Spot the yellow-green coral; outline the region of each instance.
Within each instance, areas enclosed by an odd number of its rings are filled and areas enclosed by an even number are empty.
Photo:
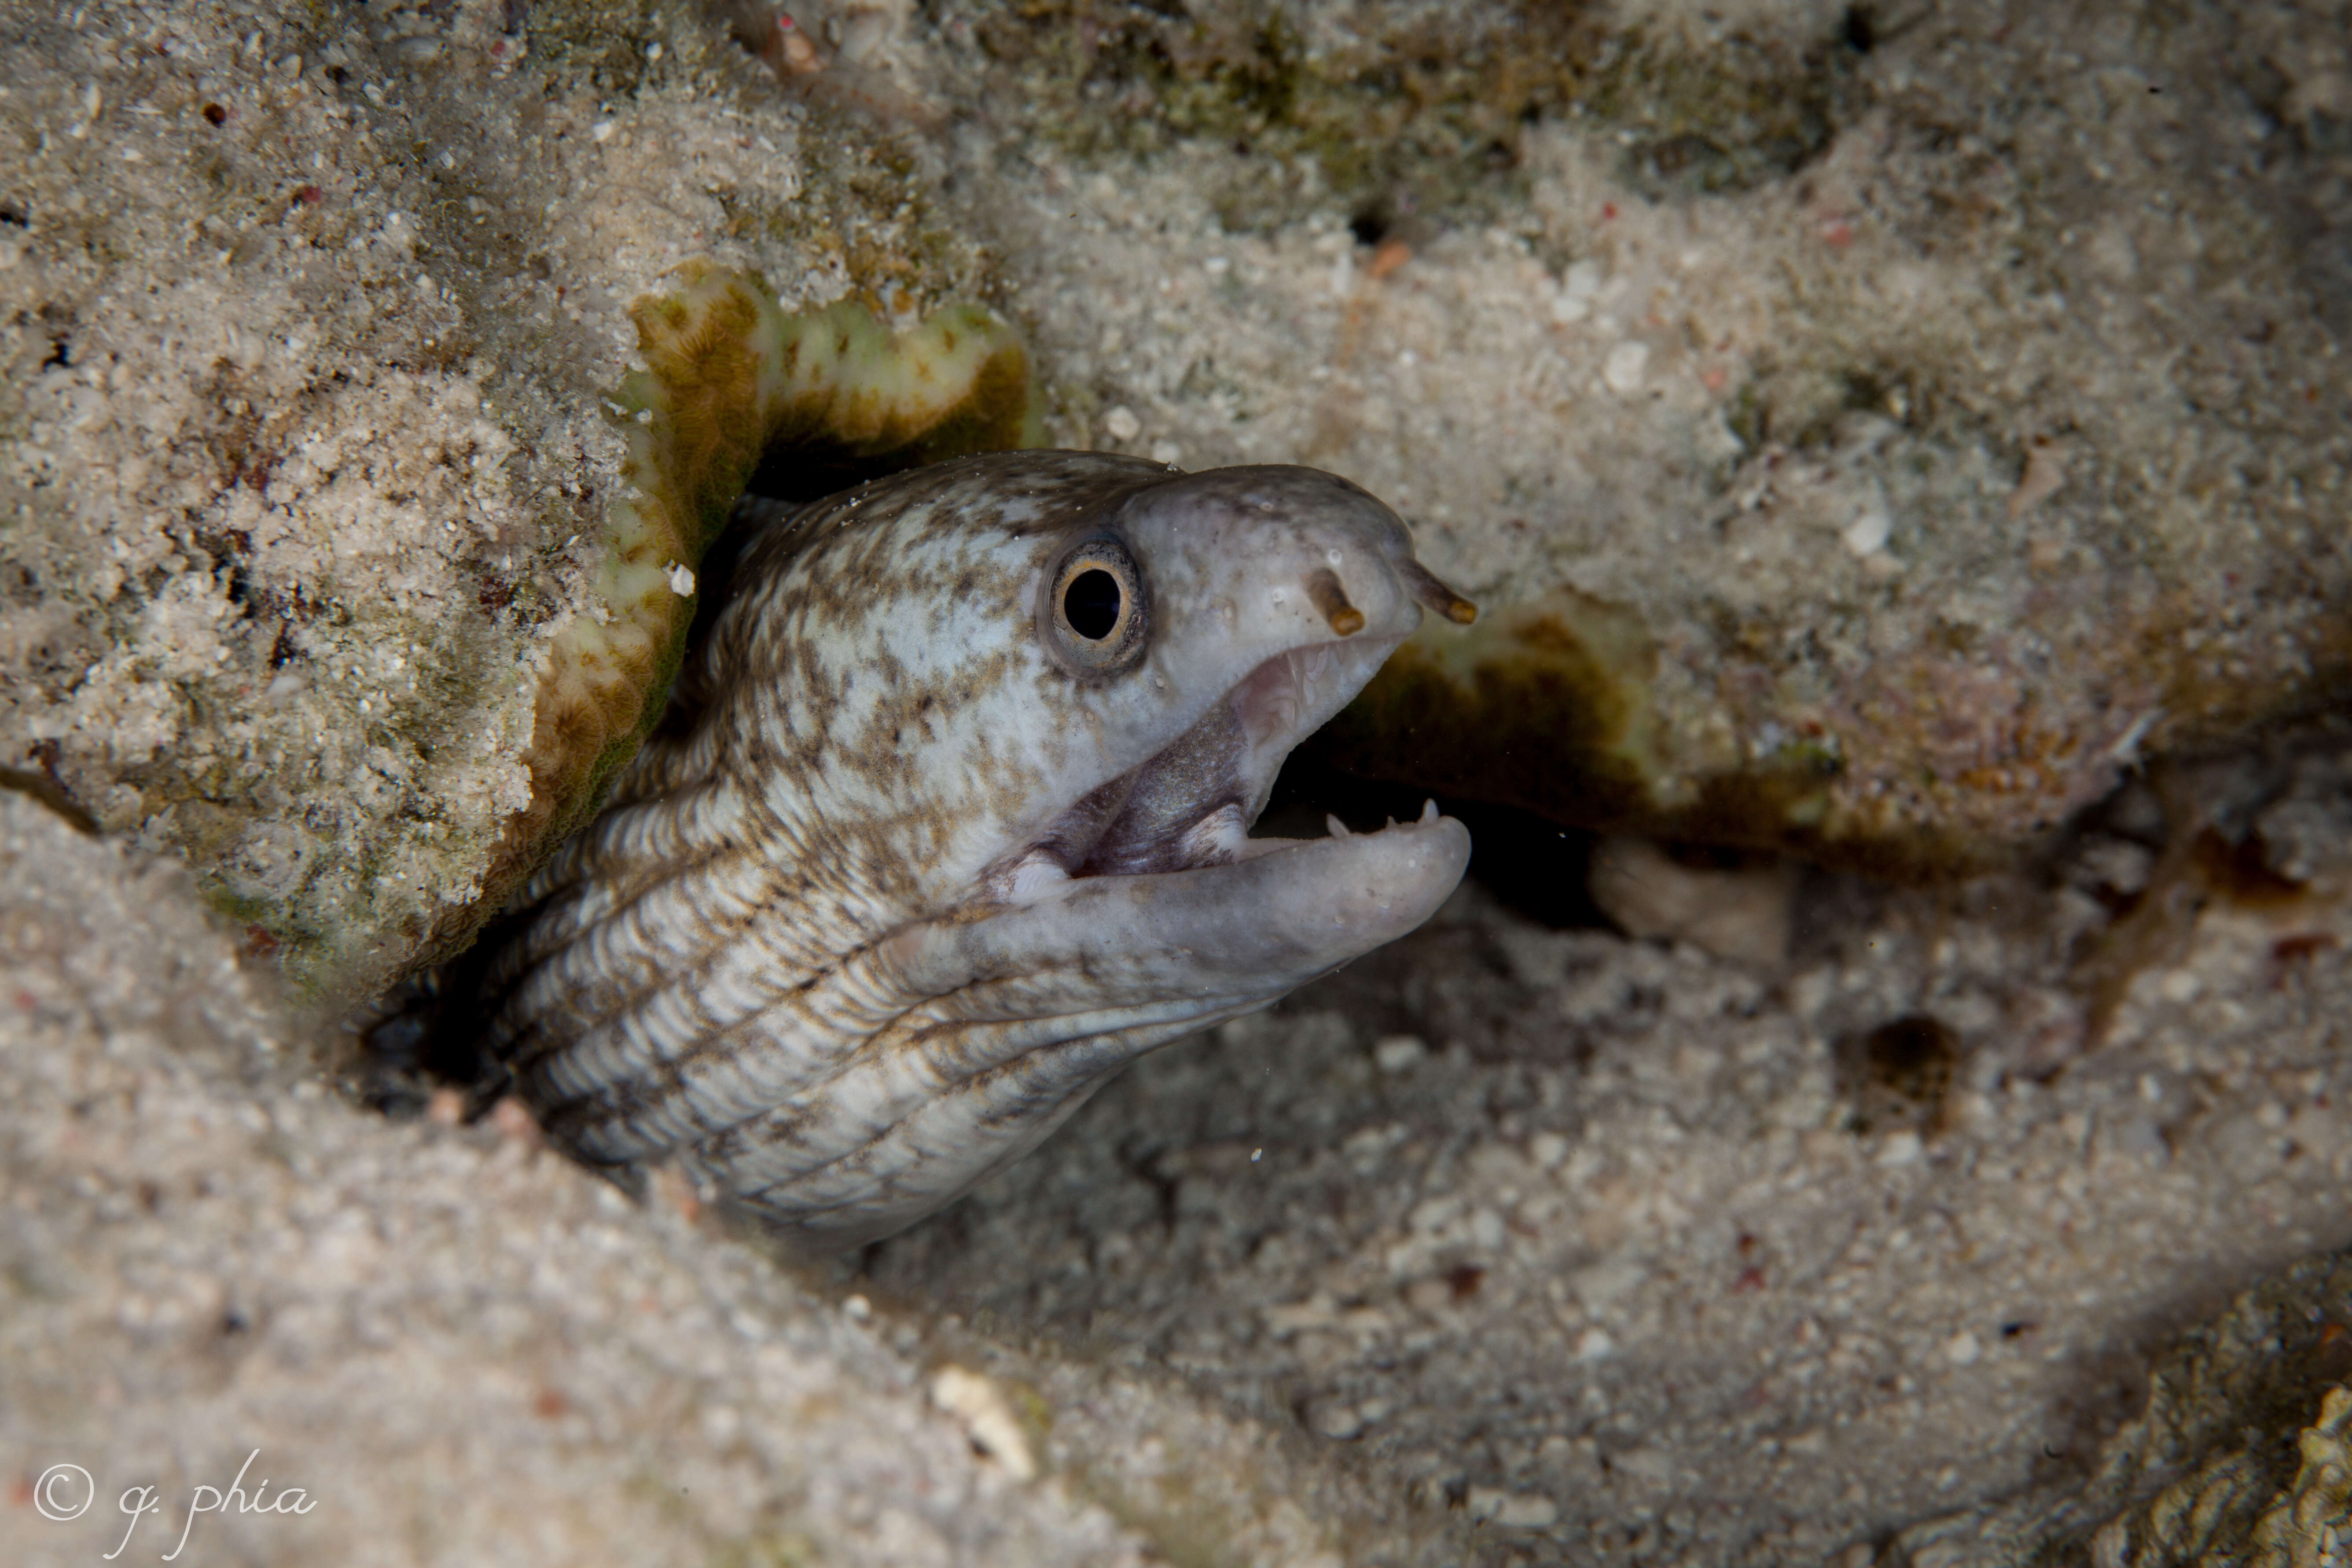
[[[1906,1529],[1892,1545],[1890,1560],[1924,1563],[1984,1563],[1990,1568],[2068,1568],[2079,1564],[2130,1563],[2135,1568],[2327,1568],[2352,1561],[2352,1391],[2338,1381],[2346,1362],[2344,1312],[2352,1300],[2352,1257],[2340,1253],[2307,1259],[2245,1292],[2219,1320],[2191,1331],[2153,1371],[2146,1410],[2110,1438],[2092,1474],[1985,1510],[1972,1509]]]
[[[2264,1512],[2254,1531],[2254,1561],[2295,1568],[2343,1562],[2352,1552],[2352,1391],[2338,1385],[2326,1393],[2318,1421],[2298,1436],[2300,1468],[2294,1483]]]
[[[2110,1521],[2092,1540],[2089,1552],[2094,1562],[2128,1562],[2149,1568],[2326,1568],[2352,1560],[2352,1392],[2339,1385],[2326,1391],[2317,1421],[2298,1435],[2299,1471],[2284,1490],[2276,1490],[2253,1456],[2241,1451],[2216,1460],[2160,1491],[2140,1512]]]
[[[854,301],[803,315],[786,315],[761,279],[706,266],[690,266],[676,293],[639,300],[630,309],[645,365],[619,386],[609,409],[628,440],[622,496],[610,506],[591,608],[553,639],[538,691],[530,753],[531,804],[509,822],[478,903],[460,928],[445,933],[443,950],[460,943],[553,844],[593,815],[613,773],[632,755],[664,707],[695,610],[694,572],[761,463],[834,468],[848,462],[877,473],[966,453],[1037,444],[1027,355],[1014,333],[977,305],[949,306],[908,331],[893,333]]]

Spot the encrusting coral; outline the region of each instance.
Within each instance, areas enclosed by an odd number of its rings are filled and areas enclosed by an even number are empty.
[[[1895,1560],[1918,1564],[2134,1564],[2137,1568],[2323,1568],[2342,1563],[2352,1542],[2352,1390],[2341,1381],[2352,1360],[2342,1320],[2352,1295],[2352,1265],[2339,1253],[2310,1258],[2255,1285],[2212,1322],[2191,1330],[2153,1372],[2147,1409],[2109,1440],[2092,1475],[1992,1510],[1932,1520],[1904,1531],[1894,1544]]]

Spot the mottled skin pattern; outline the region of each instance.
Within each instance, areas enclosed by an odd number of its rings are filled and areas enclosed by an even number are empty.
[[[1460,878],[1469,844],[1460,824],[1434,817],[1378,834],[1306,841],[1244,840],[1286,752],[1349,700],[1420,618],[1408,536],[1389,509],[1344,481],[1306,468],[1236,468],[1187,476],[1132,458],[1027,451],[941,463],[795,510],[772,506],[740,560],[731,596],[685,673],[673,719],[623,775],[605,814],[562,849],[524,893],[521,921],[488,973],[488,1046],[552,1135],[592,1163],[628,1170],[666,1160],[805,1241],[841,1246],[903,1227],[1034,1145],[1127,1060],[1181,1035],[1256,1007],[1422,922]],[[1108,539],[1132,559],[1140,640],[1118,669],[1097,669],[1054,606],[1069,552]],[[1318,571],[1334,574],[1360,619],[1334,616]]]

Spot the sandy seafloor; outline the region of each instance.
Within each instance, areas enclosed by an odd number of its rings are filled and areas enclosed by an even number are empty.
[[[259,1447],[322,1499],[322,1512],[216,1521],[186,1561],[1883,1564],[2198,1559],[2114,1521],[2202,1476],[2235,1536],[2307,1463],[2308,1528],[2275,1561],[2336,1561],[2317,1521],[2347,1483],[2294,1437],[2352,1369],[2352,748],[2326,721],[2143,755],[2160,703],[2123,680],[2046,774],[2003,736],[2016,682],[2081,698],[2055,646],[2146,647],[2126,605],[2200,603],[2229,571],[2260,584],[2341,584],[2340,205],[2313,197],[2217,284],[2233,236],[2151,148],[2228,124],[2296,143],[2313,190],[2352,107],[2335,15],[2249,7],[2246,47],[2301,64],[2261,115],[2228,95],[2044,163],[2138,205],[2076,231],[2073,308],[1871,221],[1874,201],[1945,212],[1937,158],[1866,114],[1808,163],[1804,194],[1739,185],[1722,205],[1629,195],[1603,137],[1545,121],[1528,131],[1523,204],[1419,221],[1391,212],[1410,259],[1381,264],[1347,200],[1306,180],[1220,217],[1236,176],[1222,144],[1095,167],[1063,141],[1008,154],[985,115],[894,174],[957,187],[908,229],[789,133],[843,133],[729,77],[639,85],[546,61],[439,89],[369,62],[499,35],[485,8],[396,7],[348,84],[214,17],[222,73],[305,81],[339,127],[391,100],[422,151],[326,164],[329,130],[289,109],[287,228],[209,232],[188,258],[41,249],[48,231],[11,220],[11,288],[110,287],[109,267],[185,268],[184,293],[114,321],[112,374],[95,358],[37,366],[59,327],[27,305],[9,342],[30,377],[11,429],[10,768],[50,770],[109,831],[86,838],[13,790],[0,798],[0,1552],[12,1563],[86,1562],[113,1544],[120,1486],[156,1480],[174,1498]],[[393,1121],[360,1108],[316,1068],[316,996],[290,1002],[252,900],[332,911],[317,951],[380,976],[419,910],[461,901],[517,785],[521,675],[558,615],[582,613],[582,535],[609,480],[592,395],[626,358],[620,302],[704,247],[761,267],[792,304],[837,297],[856,278],[857,243],[917,251],[922,225],[969,223],[925,289],[978,280],[1037,343],[1055,437],[1187,464],[1311,457],[1389,494],[1420,528],[1425,553],[1486,598],[1559,582],[1654,614],[1667,655],[1656,677],[1727,757],[1769,752],[1787,697],[1724,699],[1709,683],[1711,605],[1731,605],[1789,647],[1808,710],[1879,725],[1990,795],[1921,793],[1975,833],[2068,824],[1995,878],[1879,884],[1752,857],[1731,868],[1614,842],[1612,928],[1578,892],[1589,845],[1529,819],[1486,816],[1488,880],[1473,879],[1423,931],[1287,1000],[1133,1068],[1027,1162],[901,1238],[803,1268],[668,1195],[638,1208],[511,1123]],[[1825,283],[1821,338],[1887,355],[1924,321],[1945,421],[1906,421],[1884,387],[1802,443],[1741,447],[1727,396],[1801,322],[1809,268],[1876,254],[1888,284],[1867,331]],[[207,370],[320,437],[267,482],[222,481],[285,629],[226,605],[213,481],[168,375],[190,336],[270,302],[236,368]],[[167,110],[26,74],[0,110],[40,121],[43,196],[152,164]],[[971,7],[841,7],[824,47],[873,49],[862,114],[971,84]],[[2254,594],[2175,641],[2256,683],[2309,664],[2308,605]],[[466,114],[559,149],[421,206],[416,185],[465,167]],[[420,285],[414,213],[510,225],[535,266],[502,275],[446,238]],[[828,239],[740,221],[742,189],[835,201]],[[41,1516],[38,1478],[85,1465],[107,1490],[73,1525]],[[1969,234],[2083,192],[1970,186]],[[1864,689],[1896,660],[1925,659],[1932,725]],[[1750,6],[1705,24],[1815,34],[1843,8]],[[560,353],[503,365],[532,309],[580,328]],[[2145,39],[2084,26],[2092,99]],[[509,611],[481,574],[540,573],[541,620]],[[16,58],[85,63],[11,6]],[[302,586],[332,570],[352,605],[299,623]],[[438,753],[384,713],[466,720]],[[543,214],[537,182],[609,183]],[[2017,7],[2021,37],[2064,30],[2058,8]],[[404,366],[383,384],[335,380],[351,362]],[[2210,16],[2147,50],[2177,65]],[[673,63],[699,16],[661,12]]]
[[[2042,886],[2021,878],[1929,892],[1814,878],[1793,889],[1794,957],[1774,971],[1599,931],[1546,931],[1469,886],[1423,932],[1197,1046],[1160,1054],[1106,1089],[1078,1128],[945,1217],[877,1248],[871,1272],[901,1300],[1160,1364],[1273,1422],[1294,1419],[1424,1506],[1464,1508],[1497,1524],[1504,1561],[1818,1562],[1922,1520],[2022,1493],[2080,1471],[2145,1400],[2151,1357],[2263,1271],[2351,1240],[2352,1102],[2347,1102],[2347,909],[2341,893],[2253,909],[2210,892],[2130,984],[2096,1048],[2077,1055],[2083,1021],[2063,961],[2116,857],[2146,867],[2147,852],[2094,835]],[[2310,826],[2309,854],[2352,871],[2345,757],[2304,763],[2267,811]],[[2257,800],[2285,779],[2236,781]]]

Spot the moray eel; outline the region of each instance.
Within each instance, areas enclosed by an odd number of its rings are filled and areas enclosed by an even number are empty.
[[[1357,486],[1311,468],[1251,466],[1190,474],[1118,456],[1026,450],[943,462],[800,508],[754,502],[730,593],[683,671],[670,718],[620,776],[608,806],[529,883],[485,973],[486,1046],[552,1138],[625,1179],[663,1162],[817,1250],[885,1236],[929,1214],[1037,1144],[1123,1064],[1181,1036],[1259,1007],[1423,923],[1464,875],[1469,834],[1437,813],[1375,833],[1297,841],[1247,837],[1288,750],[1352,698],[1430,607],[1464,620],[1474,609],[1417,563],[1397,515]]]

